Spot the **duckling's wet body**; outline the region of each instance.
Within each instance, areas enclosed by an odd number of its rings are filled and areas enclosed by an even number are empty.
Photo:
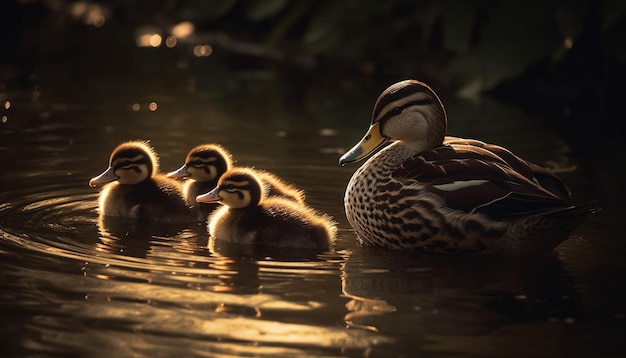
[[[370,129],[360,142],[341,158],[340,164],[361,160],[385,146],[356,171],[347,186],[344,201],[347,219],[363,243],[399,249],[403,248],[430,251],[516,255],[546,252],[560,244],[567,236],[593,209],[593,204],[574,206],[569,203],[571,192],[561,180],[544,168],[524,160],[502,147],[475,140],[445,136],[447,120],[444,108],[436,94],[426,85],[417,81],[410,80],[396,83],[381,94],[374,108]]]
[[[292,200],[281,197],[267,197],[264,185],[257,172],[248,168],[235,168],[224,174],[214,190],[198,198],[199,201],[220,201],[225,205],[216,211],[209,217],[208,230],[213,239],[272,247],[295,248],[325,250],[330,247],[336,231],[335,225],[330,218],[324,215],[320,215],[311,208]]]
[[[185,199],[188,205],[195,209],[198,214],[198,219],[202,221],[206,220],[207,216],[220,206],[218,203],[200,203],[196,201],[196,197],[209,191],[216,187],[219,179],[224,173],[233,167],[233,161],[231,153],[221,146],[216,144],[202,144],[190,150],[183,165],[175,171],[168,173],[168,177],[173,178],[188,178],[184,184],[183,190]],[[257,170],[258,174],[268,189],[268,196],[281,196],[295,201],[300,203],[304,203],[304,196],[303,192],[292,185],[283,181],[274,175],[268,172]]]
[[[101,215],[137,219],[143,219],[161,222],[172,222],[189,221],[192,215],[182,196],[182,186],[178,182],[158,173],[158,158],[152,147],[145,142],[134,141],[121,144],[112,152],[109,162],[109,168],[100,175],[91,179],[89,183],[92,187],[104,185],[99,197],[99,210]]]

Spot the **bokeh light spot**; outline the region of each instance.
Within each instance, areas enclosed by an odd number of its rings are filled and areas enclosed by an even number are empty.
[[[4,105],[4,108],[8,110],[9,108],[10,110],[11,105],[10,101],[7,100]]]
[[[131,107],[132,110],[136,112],[140,110],[141,106],[139,103],[133,103]]]
[[[161,35],[152,33],[147,33],[149,34],[143,34],[138,36],[137,39],[137,45],[140,47],[159,47],[162,41]]]
[[[176,46],[177,42],[177,38],[176,37],[171,35],[166,38],[165,43],[168,48],[172,48]]]
[[[157,34],[153,34],[150,38],[150,45],[153,47],[157,47],[161,45],[162,40],[161,36]]]
[[[176,37],[177,38],[183,38],[188,36],[192,34],[195,30],[194,26],[191,22],[187,21],[183,21],[174,26],[172,30],[172,35]]]
[[[154,112],[155,111],[156,111],[158,107],[157,103],[153,101],[149,105],[149,110]]]
[[[198,57],[206,57],[211,55],[213,50],[211,46],[209,45],[196,45],[193,51],[195,56]]]

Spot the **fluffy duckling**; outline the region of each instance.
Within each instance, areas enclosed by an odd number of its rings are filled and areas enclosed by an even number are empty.
[[[208,215],[220,205],[217,203],[198,203],[195,198],[201,194],[205,193],[216,187],[218,180],[222,174],[231,169],[233,165],[233,161],[231,153],[221,146],[216,144],[202,144],[190,150],[186,157],[185,162],[180,168],[167,174],[168,177],[180,179],[187,178],[183,186],[184,196],[189,206],[196,209],[200,220],[205,220]],[[304,193],[290,184],[283,181],[271,173],[263,171],[257,171],[262,180],[268,187],[268,196],[282,196],[300,203],[304,203]]]
[[[216,144],[204,144],[196,147],[189,151],[186,157],[185,162],[180,168],[167,174],[168,178],[187,179],[183,185],[183,194],[187,204],[197,212],[199,220],[205,220],[208,215],[220,205],[216,203],[198,203],[195,198],[199,195],[207,192],[215,187],[220,176],[232,167],[232,156],[227,150]]]
[[[209,217],[208,232],[214,239],[263,246],[326,250],[330,247],[336,232],[336,224],[327,216],[316,213],[312,208],[282,197],[267,197],[266,186],[257,171],[247,168],[234,168],[225,173],[219,180],[218,185],[211,191],[196,198],[197,202],[218,202],[224,205]]]
[[[183,197],[181,184],[158,173],[159,163],[157,154],[151,146],[145,141],[131,141],[120,144],[110,155],[109,166],[103,173],[89,181],[90,187],[104,186],[99,198],[99,209],[101,215],[165,222],[173,222],[188,221],[192,217],[190,208],[186,204]]]
[[[400,249],[414,249],[455,253],[460,252],[513,255],[532,254],[550,251],[566,239],[569,234],[594,209],[593,202],[578,206],[570,205],[570,191],[561,180],[546,169],[524,160],[502,147],[473,140],[446,136],[447,116],[443,105],[438,97],[428,85],[414,80],[406,80],[392,85],[381,94],[374,106],[370,128],[362,139],[340,159],[340,165],[369,158],[354,174],[347,185],[344,200],[346,216],[362,243]]]

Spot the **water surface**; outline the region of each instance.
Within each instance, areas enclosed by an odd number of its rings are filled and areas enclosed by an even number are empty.
[[[68,80],[59,88],[52,73],[34,86],[4,88],[0,103],[6,118],[0,126],[1,183],[0,204],[0,306],[4,318],[0,324],[1,351],[17,356],[280,356],[333,356],[614,357],[625,354],[625,312],[623,215],[607,209],[593,216],[549,256],[525,260],[422,254],[358,246],[343,214],[342,195],[355,166],[338,167],[338,156],[362,136],[376,95],[349,81],[337,87],[327,79],[301,85],[299,95],[290,97],[281,79],[266,74],[199,81],[200,77],[181,77],[176,68],[163,76],[131,79],[98,77],[84,81]],[[111,149],[128,139],[149,139],[160,155],[162,171],[178,169],[189,149],[203,142],[219,142],[232,152],[238,164],[269,170],[305,190],[310,205],[335,217],[340,230],[333,250],[315,255],[301,255],[288,252],[265,252],[213,244],[202,225],[131,225],[99,220],[97,209],[98,192],[86,183],[105,169]],[[510,106],[486,100],[478,104],[449,100],[450,133],[500,143],[536,162],[558,168],[580,201],[594,196],[583,165],[556,134],[539,121]]]

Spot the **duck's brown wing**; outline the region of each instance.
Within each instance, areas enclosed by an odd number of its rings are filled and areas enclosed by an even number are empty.
[[[534,181],[519,173],[502,158],[489,150],[475,146],[462,144],[453,146],[447,145],[418,155],[404,162],[391,176],[391,181],[401,183],[401,196],[411,195],[411,190],[440,198],[446,208],[469,213],[480,213],[494,219],[512,219],[568,206],[557,196],[543,188]]]
[[[453,137],[446,137],[444,143],[453,147],[462,146],[471,146],[484,149],[496,155],[506,162],[511,168],[519,174],[537,183],[545,189],[565,201],[571,200],[571,190],[556,175],[547,169],[541,166],[523,159],[514,154],[506,148],[493,144],[486,143],[478,140]]]

